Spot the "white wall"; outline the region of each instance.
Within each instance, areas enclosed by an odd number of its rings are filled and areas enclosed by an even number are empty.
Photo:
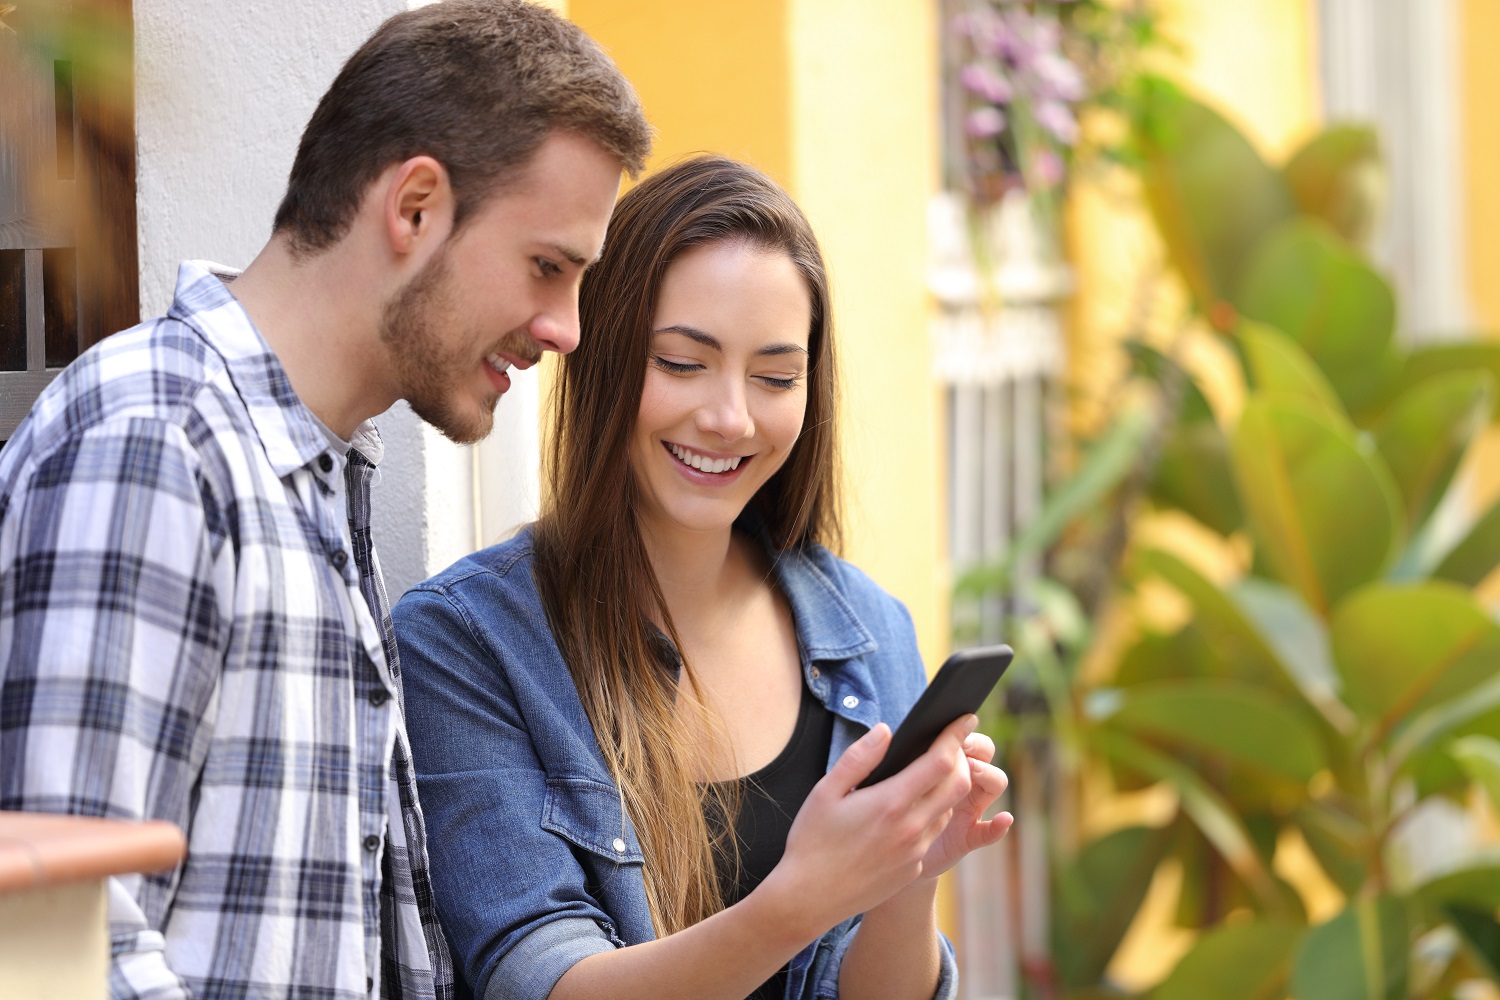
[[[179,260],[198,257],[243,268],[266,242],[304,124],[345,59],[387,17],[407,7],[405,0],[344,0],[329,4],[298,0],[264,0],[251,4],[202,3],[192,0],[135,0],[138,237],[142,315],[160,315],[170,304]],[[499,412],[496,434],[476,451],[449,444],[400,404],[376,420],[387,443],[375,494],[374,529],[392,599],[405,588],[531,517],[536,505],[536,390],[521,377]],[[476,478],[487,485],[485,502],[476,505]]]
[[[178,261],[195,256],[235,266],[245,266],[266,240],[304,124],[344,60],[385,18],[404,8],[403,0],[344,0],[330,4],[293,0],[262,0],[246,4],[205,3],[188,0],[135,0],[138,224],[143,315],[160,315],[170,303]]]

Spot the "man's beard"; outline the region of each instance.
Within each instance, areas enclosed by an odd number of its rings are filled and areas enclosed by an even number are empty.
[[[498,394],[486,405],[476,399],[473,407],[463,406],[477,360],[465,352],[467,339],[457,349],[447,350],[437,332],[442,327],[452,328],[462,322],[450,312],[451,265],[446,246],[384,307],[380,336],[390,353],[404,397],[416,414],[457,444],[471,444],[487,436],[492,428]]]

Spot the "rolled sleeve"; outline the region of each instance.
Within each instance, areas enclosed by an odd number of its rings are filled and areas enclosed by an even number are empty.
[[[839,979],[844,958],[858,931],[860,920],[856,918],[847,925],[834,930],[819,944],[807,977],[811,991],[805,994],[815,1000],[836,1000],[839,996]],[[956,1000],[958,993],[958,972],[954,948],[946,936],[939,932],[940,966],[939,980],[932,1000]]]

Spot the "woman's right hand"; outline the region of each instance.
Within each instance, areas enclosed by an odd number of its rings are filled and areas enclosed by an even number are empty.
[[[776,895],[785,900],[794,919],[805,922],[808,941],[851,916],[869,910],[921,876],[923,857],[948,824],[954,808],[970,794],[971,769],[963,744],[978,722],[971,714],[952,722],[921,757],[892,777],[863,789],[854,787],[875,769],[889,746],[891,731],[883,722],[852,744],[810,793],[791,826],[782,860],[754,892]]]

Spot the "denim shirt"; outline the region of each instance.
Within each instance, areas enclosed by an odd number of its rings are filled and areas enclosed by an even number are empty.
[[[497,1000],[544,1000],[571,965],[593,954],[654,938],[644,886],[642,851],[547,620],[533,577],[530,533],[467,557],[406,594],[392,613],[403,662],[408,727],[429,834],[430,863],[439,916],[450,943],[460,983],[458,994]],[[804,681],[835,717],[829,764],[879,720],[895,726],[926,685],[911,619],[905,608],[858,570],[819,547],[778,556],[773,573],[792,610]],[[837,998],[840,964],[859,924],[856,916],[824,934],[791,961],[787,998]],[[944,938],[938,998],[957,994],[953,948]]]

